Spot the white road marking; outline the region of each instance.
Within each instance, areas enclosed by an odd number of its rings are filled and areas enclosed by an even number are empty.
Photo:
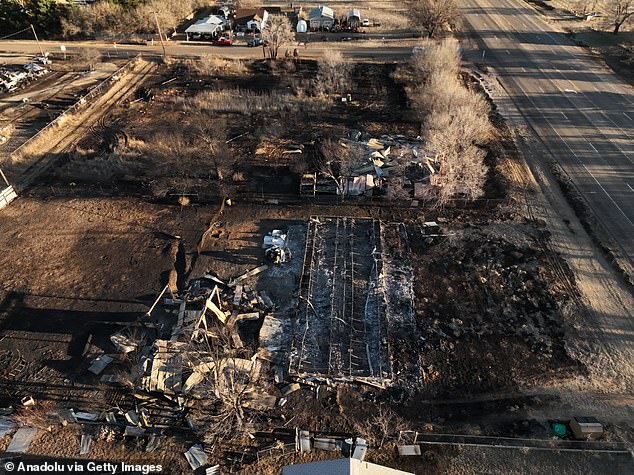
[[[584,162],[580,159],[576,152],[572,149],[568,143],[553,126],[547,118],[543,116],[545,121],[549,126],[556,134],[563,143],[569,150],[602,191],[626,220],[630,226],[634,226],[634,224],[623,210],[608,192],[595,176],[588,168]],[[589,194],[593,194],[597,192],[585,192]]]
[[[562,112],[560,112],[562,116],[563,116],[565,120],[568,120],[567,116]]]
[[[623,112],[623,115],[629,119],[629,120],[633,120],[632,117],[630,117],[627,113]]]
[[[594,151],[598,153],[598,151],[592,143],[588,141],[588,144],[591,146]]]
[[[579,93],[575,90],[571,89],[565,89],[564,92],[568,93],[572,93],[577,94]]]
[[[627,185],[631,192],[634,192],[634,190],[630,184],[628,183]]]
[[[510,55],[511,54],[509,50],[507,48],[506,53],[508,55]]]
[[[539,87],[540,92],[544,93],[545,92],[543,88],[540,86]]]

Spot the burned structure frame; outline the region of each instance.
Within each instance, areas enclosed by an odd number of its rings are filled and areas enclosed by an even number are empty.
[[[290,361],[290,372],[299,375],[321,375],[329,377],[372,381],[382,385],[391,379],[392,375],[389,355],[389,340],[387,336],[385,286],[383,280],[383,257],[380,222],[376,220],[345,217],[311,217],[308,226],[304,260],[299,289],[299,302],[296,315]]]

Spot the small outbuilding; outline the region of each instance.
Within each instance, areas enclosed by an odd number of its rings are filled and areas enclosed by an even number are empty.
[[[269,12],[262,8],[258,9],[240,9],[236,11],[234,22],[235,29],[245,31],[260,31],[265,27],[268,20]]]
[[[569,424],[571,430],[576,440],[583,440],[598,439],[602,437],[604,433],[603,425],[594,417],[574,417]]]
[[[218,15],[212,15],[200,20],[188,27],[185,31],[188,40],[191,35],[196,35],[214,37],[224,30],[225,19]]]
[[[333,27],[335,22],[334,11],[330,8],[326,6],[320,6],[311,10],[309,14],[308,22],[311,30],[330,29]]]
[[[359,9],[353,7],[347,15],[346,22],[347,20],[347,25],[350,27],[357,27],[361,25],[361,13]]]
[[[282,475],[382,475],[415,475],[410,472],[406,472],[351,458],[330,460],[303,464],[292,465],[283,467],[282,471]]]

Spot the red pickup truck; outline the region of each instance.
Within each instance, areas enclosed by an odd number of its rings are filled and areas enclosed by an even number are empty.
[[[212,42],[214,45],[225,46],[231,46],[233,42],[231,38],[222,37],[217,39]]]

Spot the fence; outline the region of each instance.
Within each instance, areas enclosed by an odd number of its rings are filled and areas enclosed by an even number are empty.
[[[305,206],[306,204],[319,205],[353,206],[368,205],[379,207],[400,208],[411,208],[430,209],[440,207],[435,200],[414,200],[410,199],[400,200],[392,200],[382,197],[347,197],[343,201],[338,195],[318,195],[314,196],[273,193],[242,192],[235,197],[246,202],[261,204],[276,204]],[[492,209],[497,207],[506,206],[513,202],[510,198],[488,198],[470,200],[457,198],[450,200],[442,207],[446,208],[469,209]]]
[[[88,93],[82,96],[71,106],[64,111],[52,121],[22,144],[11,153],[11,157],[16,157],[30,144],[34,142],[43,134],[47,131],[61,124],[63,120],[79,110],[96,97],[104,93],[114,83],[119,80],[121,76],[132,69],[141,57],[141,53],[116,71],[110,76],[88,92]]]
[[[411,455],[415,453],[406,449],[414,446],[429,445],[486,447],[502,449],[527,449],[553,451],[570,452],[629,453],[629,448],[625,442],[616,441],[586,440],[588,441],[573,440],[520,438],[453,434],[431,433],[425,433],[413,431],[400,431],[398,442],[399,452],[403,455]]]
[[[0,209],[4,208],[16,198],[17,198],[17,195],[15,191],[12,186],[9,185],[7,188],[3,189],[0,193]]]

